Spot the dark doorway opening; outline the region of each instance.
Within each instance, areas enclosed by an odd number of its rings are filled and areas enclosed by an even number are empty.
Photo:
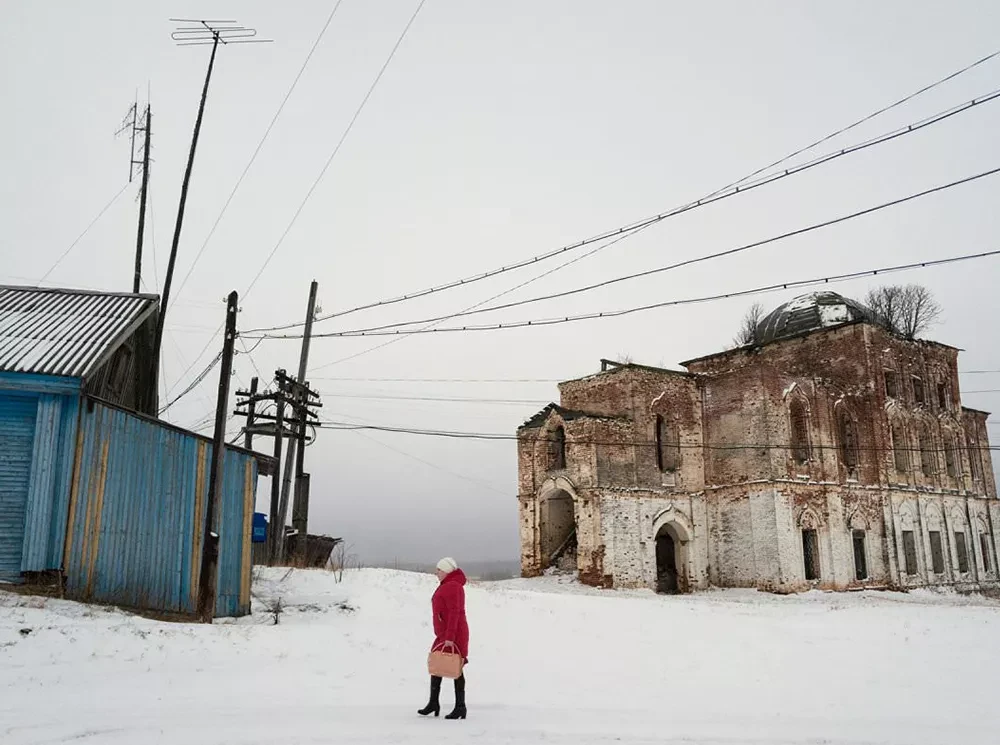
[[[669,525],[665,525],[657,532],[656,543],[657,592],[665,594],[673,594],[684,593],[688,591],[687,584],[686,564],[684,556],[685,546],[683,542],[674,530]]]
[[[868,579],[866,540],[866,532],[863,530],[854,530],[852,535],[853,541],[856,581],[863,581]]]
[[[817,531],[814,529],[803,529],[802,533],[805,580],[811,581],[820,579],[819,548]]]

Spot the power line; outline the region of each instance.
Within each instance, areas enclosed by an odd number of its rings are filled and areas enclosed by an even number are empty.
[[[556,383],[563,382],[559,379],[525,378],[399,378],[377,377],[328,377],[319,376],[310,378],[314,381],[372,382],[406,382],[429,383]]]
[[[927,118],[849,147],[826,154],[808,162],[762,178],[748,185],[742,185],[745,181],[767,169],[826,141],[840,132],[822,139],[809,148],[801,149],[787,158],[752,173],[742,179],[697,200],[656,215],[500,268],[407,294],[358,306],[318,317],[315,321],[323,321],[361,311],[403,302],[479,281],[534,264],[564,253],[607,240],[612,242],[593,251],[590,255],[664,220],[762,186],[775,182],[837,159],[899,138],[933,125],[977,106],[1000,98],[1000,89],[953,107]],[[302,326],[301,321],[257,330],[282,330]],[[852,125],[867,121],[869,117]]]
[[[257,273],[243,294],[244,301],[257,282],[291,230],[337,154],[374,91],[424,4],[427,0],[420,0],[419,4],[400,35],[387,58],[335,147],[326,161],[318,176],[310,187],[289,223]],[[221,331],[225,324],[220,324],[215,333],[194,360],[199,360]],[[190,367],[180,376],[179,380],[184,378],[191,369]]]
[[[43,283],[47,278],[69,254],[108,210],[116,203],[119,198],[128,188],[130,184],[126,183],[98,213],[93,219],[49,269],[38,281],[39,284]]]
[[[420,0],[419,4],[407,23],[377,75],[330,155],[313,183],[310,187],[289,223],[245,292],[244,297],[251,291],[280,247],[292,228],[333,161],[373,93],[424,4],[427,0]]]
[[[656,440],[605,440],[586,438],[571,438],[561,441],[553,437],[531,436],[521,436],[517,434],[425,429],[376,425],[355,424],[330,420],[325,420],[315,424],[318,428],[344,431],[367,430],[455,439],[463,439],[493,441],[509,441],[554,443],[563,442],[568,446],[577,445],[599,445],[612,446],[657,447]],[[772,450],[792,450],[795,446],[772,443],[692,443],[672,442],[670,448],[719,451]],[[898,449],[910,453],[932,452],[945,453],[947,448],[930,448],[909,447]],[[857,445],[854,449],[861,452],[890,452],[892,448]],[[973,445],[955,449],[974,451],[1000,450],[1000,446],[977,446]],[[810,444],[810,450],[843,450],[840,445]]]
[[[445,397],[423,396],[393,395],[377,395],[334,393],[323,391],[324,396],[335,398],[377,400],[432,401],[436,402],[469,403],[511,404],[524,405],[546,405],[549,401],[541,399],[503,399],[468,397]]]
[[[177,291],[179,296],[198,263],[233,199],[255,161],[297,85],[328,29],[343,0],[337,0],[325,23],[321,29],[275,113],[250,158],[231,191]]]
[[[992,393],[996,393],[1000,392],[1000,389],[986,389],[984,390],[979,390],[963,391],[964,394],[973,394]]]
[[[175,404],[198,386],[207,376],[211,371],[222,359],[222,352],[220,352],[193,381],[179,394],[159,410],[158,415],[162,415]]]
[[[508,497],[508,493],[502,491],[487,483],[449,469],[380,441],[360,431],[355,430],[353,433],[384,448],[423,464],[434,469],[477,485],[481,487]]]
[[[595,319],[616,317],[660,308],[693,304],[766,293],[778,290],[828,284],[884,274],[943,265],[1000,255],[1000,250],[992,251],[908,264],[805,280],[787,281],[750,289],[686,299],[667,301],[622,309],[555,318],[537,319],[527,321],[444,328],[365,332],[333,332],[312,335],[314,339],[318,337],[351,337],[413,335],[427,333],[478,331],[544,326]],[[299,338],[293,335],[250,337],[255,338],[282,339]]]
[[[960,371],[959,374],[993,374],[1000,373],[1000,368],[995,370],[980,370]]]
[[[735,254],[845,222],[857,218],[983,178],[1000,172],[1000,167],[989,171],[942,185],[845,215],[740,246],[678,262],[665,266],[639,272],[564,291],[494,306],[418,320],[379,325],[340,333],[344,335],[364,335],[370,332],[445,321],[455,318],[513,308],[587,292],[614,284],[644,277]],[[327,336],[318,332],[315,337]],[[298,334],[290,338],[298,338]]]
[[[809,163],[800,166],[793,172],[798,172],[841,156],[912,132],[948,117],[987,100],[994,100],[1000,93],[995,91],[982,99],[975,99],[925,119],[839,152],[821,156]],[[435,320],[421,327],[420,331],[428,331],[445,320],[475,311],[490,302],[588,257],[649,227],[653,222],[638,227],[632,232],[624,233],[598,245],[586,253],[485,300],[462,309],[458,313]],[[313,371],[320,370],[358,358],[402,341],[407,336],[399,336],[369,348],[315,367]],[[785,173],[762,179],[758,186],[791,175],[794,169],[789,169]],[[753,183],[748,186],[738,186],[729,196],[753,187]],[[724,190],[717,190],[702,200],[704,203]],[[686,208],[679,208],[673,212],[679,215]],[[691,208],[698,207],[696,202]],[[487,312],[483,309],[477,312]]]

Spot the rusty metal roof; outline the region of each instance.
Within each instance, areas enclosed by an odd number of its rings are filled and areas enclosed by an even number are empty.
[[[108,358],[158,307],[158,296],[152,295],[27,287],[0,286],[0,372],[20,372],[72,377],[85,377]]]

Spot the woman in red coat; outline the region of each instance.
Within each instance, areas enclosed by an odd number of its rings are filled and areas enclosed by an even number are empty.
[[[464,587],[466,583],[466,577],[453,558],[444,558],[437,565],[437,575],[440,583],[432,598],[433,621],[435,636],[432,651],[437,650],[449,644],[454,644],[464,661],[468,663],[468,652],[469,632],[466,615]],[[455,708],[445,719],[466,719],[465,688],[464,672],[459,678],[455,679]],[[417,711],[424,716],[431,714],[438,716],[440,712],[439,700],[442,678],[438,676],[432,676],[430,698],[428,705]]]

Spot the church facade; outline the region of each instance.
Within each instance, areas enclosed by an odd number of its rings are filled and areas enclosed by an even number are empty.
[[[828,291],[800,297],[780,306],[760,323],[757,343],[685,362],[681,371],[603,361],[600,373],[559,384],[560,397],[518,429],[518,488],[522,575],[534,576],[554,567],[578,572],[582,582],[601,587],[648,588],[670,593],[716,587],[750,587],[779,592],[821,589],[896,588],[949,585],[965,589],[1000,586],[997,563],[1000,514],[987,434],[987,413],[962,406],[956,347],[898,337],[872,321],[863,305]]]

